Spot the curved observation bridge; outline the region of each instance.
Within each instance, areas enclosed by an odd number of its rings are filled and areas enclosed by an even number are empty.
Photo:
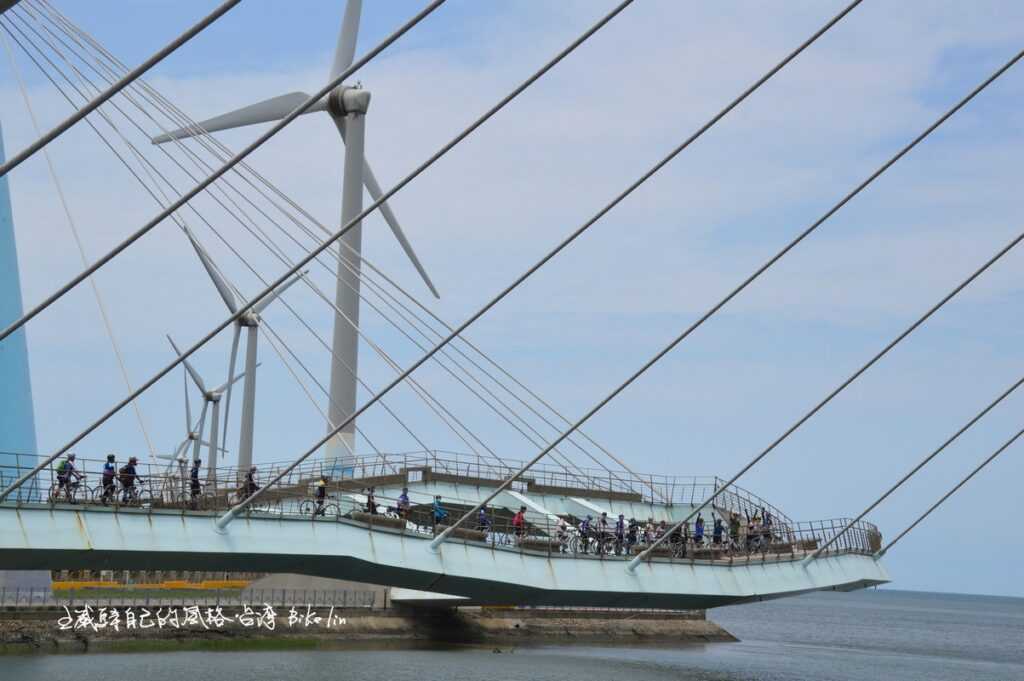
[[[263,495],[265,501],[221,531],[213,521],[236,499],[239,474],[233,469],[204,472],[201,492],[193,496],[187,472],[177,467],[140,466],[138,493],[126,495],[121,488],[103,498],[99,461],[78,461],[88,477],[71,495],[56,495],[55,471],[45,471],[0,507],[0,564],[17,569],[241,570],[308,574],[462,596],[478,604],[669,608],[706,608],[827,589],[850,590],[889,582],[885,568],[873,557],[882,539],[874,525],[861,522],[814,561],[804,560],[843,527],[846,521],[795,522],[756,495],[737,487],[728,489],[707,510],[705,536],[698,542],[691,527],[662,544],[634,571],[626,570],[627,560],[645,548],[646,526],[680,520],[714,492],[718,478],[640,477],[617,471],[538,467],[495,500],[482,517],[464,525],[435,550],[430,541],[449,522],[487,496],[516,469],[516,464],[441,451],[359,458],[343,479],[329,481],[326,501],[318,510],[314,497],[315,484],[322,472],[317,464],[301,468]],[[603,511],[613,522],[620,514],[637,521],[638,531],[618,540],[613,531],[580,533],[580,520],[592,515],[596,525]],[[514,512],[525,506],[525,525],[518,534],[511,524]],[[399,518],[397,499],[408,488],[410,508]],[[378,513],[366,512],[371,486]],[[740,519],[738,531],[729,532],[729,519]],[[723,519],[723,531],[715,535],[714,519]],[[559,532],[559,519],[570,527]]]

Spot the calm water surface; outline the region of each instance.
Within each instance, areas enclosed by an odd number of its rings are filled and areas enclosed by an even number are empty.
[[[301,679],[321,681],[431,681],[442,678],[463,681],[593,681],[615,679],[730,681],[833,680],[839,681],[916,680],[1024,681],[1024,599],[872,591],[849,594],[814,594],[798,598],[711,611],[708,615],[740,638],[743,642],[687,646],[629,647],[562,646],[518,648],[497,655],[489,648],[422,650],[259,652],[191,652],[134,654],[39,655],[0,658],[0,680],[24,681],[136,679],[146,681],[235,681]]]

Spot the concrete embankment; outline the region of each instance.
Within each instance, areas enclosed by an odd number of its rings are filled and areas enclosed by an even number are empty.
[[[225,621],[216,626],[193,621],[187,624],[181,611],[173,624],[167,611],[151,611],[144,620],[138,607],[130,618],[123,609],[112,620],[108,611],[104,627],[87,625],[71,610],[71,620],[64,609],[36,609],[0,611],[0,653],[229,649],[320,648],[356,646],[439,644],[541,645],[579,642],[594,643],[694,643],[737,640],[725,630],[704,618],[703,612],[676,613],[552,610],[487,609],[417,610],[397,608],[370,610],[364,608],[319,610],[320,621],[307,621],[305,608],[289,613],[288,609],[278,609],[270,630],[268,618],[260,619],[259,608],[247,618],[241,608],[224,608]],[[99,612],[90,614],[93,623],[98,624]],[[157,616],[168,618],[158,627]],[[109,624],[116,620],[119,627],[115,630]]]

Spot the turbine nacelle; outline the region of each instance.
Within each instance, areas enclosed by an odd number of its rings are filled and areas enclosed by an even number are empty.
[[[327,96],[327,110],[334,118],[343,118],[349,114],[367,115],[371,97],[370,91],[357,86],[356,87],[341,85],[332,90]]]

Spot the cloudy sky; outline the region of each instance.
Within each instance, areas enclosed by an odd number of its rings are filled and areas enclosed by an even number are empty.
[[[867,2],[475,326],[469,337],[571,418],[581,414],[944,111],[1024,46],[1024,7],[1014,2]],[[588,432],[639,470],[669,474],[729,476],[1021,230],[1020,100],[1024,75],[1015,67],[592,420]],[[641,0],[391,202],[443,296],[433,303],[379,217],[366,222],[365,255],[452,324],[462,321],[838,11],[844,2],[708,3]],[[800,520],[851,516],[1023,373],[1020,283],[1024,254],[1013,251],[749,473],[741,483]],[[355,76],[374,93],[367,125],[367,152],[382,183],[389,187],[609,9],[611,2],[450,2]],[[282,93],[319,88],[327,76],[343,3],[306,0],[280,4],[250,0],[154,70],[148,81],[197,119]],[[1024,558],[1015,523],[1024,463],[1013,448],[887,557],[897,587],[1024,596],[1008,565]],[[179,231],[168,220],[97,276],[134,383],[147,378],[171,358],[163,334],[194,342],[226,313]],[[40,446],[45,452],[57,448],[126,393],[89,289],[83,286],[28,326]],[[95,257],[152,217],[158,208],[88,127],[79,126],[50,149],[88,253]],[[25,301],[35,303],[80,269],[77,252],[41,156],[10,174]],[[326,225],[337,224],[342,146],[323,114],[300,119],[251,157],[252,164]],[[214,6],[211,2],[53,0],[67,15],[128,64],[135,64]],[[1013,396],[870,517],[890,537],[1020,427],[1024,394]],[[286,461],[313,443],[323,430],[322,418],[264,343],[258,407],[257,461]],[[426,368],[422,382],[499,455],[524,459],[537,450],[436,369]],[[171,451],[184,434],[180,374],[175,372],[139,404],[157,449]],[[0,117],[9,154],[35,135],[6,56],[0,79]],[[137,420],[126,410],[78,446],[85,455],[146,451]],[[359,51],[368,49],[422,5],[413,0],[365,4]],[[467,449],[406,391],[391,403],[432,448]],[[53,125],[70,107],[22,53],[18,63],[43,126]],[[295,320],[276,306],[265,317],[324,380],[329,358]],[[205,212],[266,279],[284,269],[209,202]],[[185,214],[230,277],[248,294],[260,291],[259,280],[191,214]],[[362,423],[380,449],[417,447],[385,414],[372,413]],[[365,330],[405,365],[418,353],[374,314],[365,314]],[[210,383],[223,381],[230,336],[222,333],[195,361]],[[327,338],[331,313],[308,290],[285,296]],[[376,389],[394,375],[364,347],[364,378]],[[254,126],[220,137],[237,150],[261,131]]]

